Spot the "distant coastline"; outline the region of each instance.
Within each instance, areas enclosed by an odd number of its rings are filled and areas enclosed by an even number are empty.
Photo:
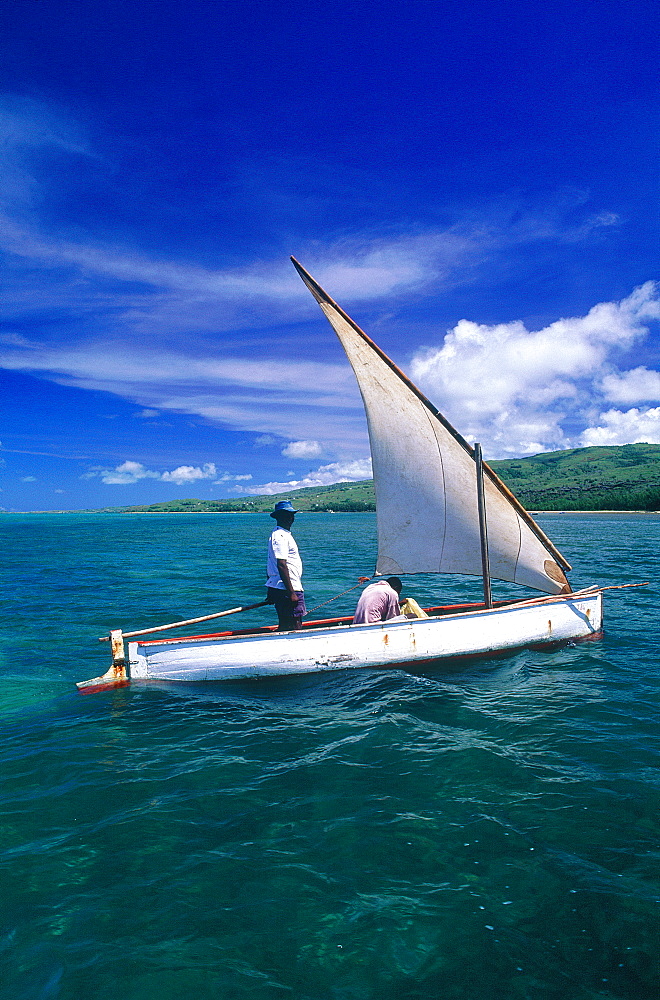
[[[593,447],[546,453],[519,459],[491,461],[489,466],[528,511],[536,513],[650,513],[660,511],[660,444],[639,443],[619,446]],[[302,513],[355,513],[376,511],[373,480],[363,480],[287,490],[277,494],[267,494],[220,500],[204,500],[197,498],[178,499],[148,504],[80,510],[31,511],[35,513],[262,513],[271,511],[277,498],[288,497]]]
[[[128,514],[149,516],[179,514],[184,514],[198,516],[223,516],[239,514],[246,516],[263,516],[267,511],[259,511],[167,510],[128,510],[118,509],[88,510],[46,510],[24,511],[0,511],[0,516],[33,515],[97,515]],[[577,509],[565,510],[535,510],[531,509],[527,511],[533,517],[550,515],[557,516],[580,516],[584,515],[597,516],[623,515],[628,516],[650,516],[660,517],[660,510],[637,510],[617,509],[581,510]],[[375,510],[371,511],[343,511],[309,510],[300,513],[309,514],[327,514],[340,515],[349,513],[370,514],[376,514]]]

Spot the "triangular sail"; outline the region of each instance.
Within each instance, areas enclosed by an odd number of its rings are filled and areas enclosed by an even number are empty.
[[[400,370],[339,307],[293,257],[292,262],[336,332],[354,370],[366,410],[372,458],[378,529],[378,554],[376,572],[383,574],[432,573],[482,575],[475,465],[472,448]],[[563,571],[571,566],[492,470],[484,463],[484,481],[491,577],[554,594],[571,591]]]

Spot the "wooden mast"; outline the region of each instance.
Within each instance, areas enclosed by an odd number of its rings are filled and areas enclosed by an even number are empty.
[[[473,447],[476,466],[476,476],[478,512],[483,580],[484,604],[487,609],[492,608],[492,598],[488,546],[487,526],[485,502],[482,449],[480,443],[475,443]]]

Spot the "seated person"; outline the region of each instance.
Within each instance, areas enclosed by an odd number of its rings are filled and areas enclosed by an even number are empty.
[[[401,580],[397,577],[390,577],[386,579],[380,579],[366,587],[359,599],[353,621],[354,624],[372,623],[402,617],[399,602],[399,597],[402,587]]]

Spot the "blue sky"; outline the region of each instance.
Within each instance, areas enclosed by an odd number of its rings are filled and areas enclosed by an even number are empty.
[[[2,271],[0,506],[8,510],[76,509],[193,497],[218,499],[370,476],[366,427],[353,376],[333,333],[288,260],[292,253],[471,440],[480,440],[489,459],[592,444],[660,441],[660,346],[658,10],[655,2],[433,2],[267,2],[15,0],[0,7],[0,244]]]

